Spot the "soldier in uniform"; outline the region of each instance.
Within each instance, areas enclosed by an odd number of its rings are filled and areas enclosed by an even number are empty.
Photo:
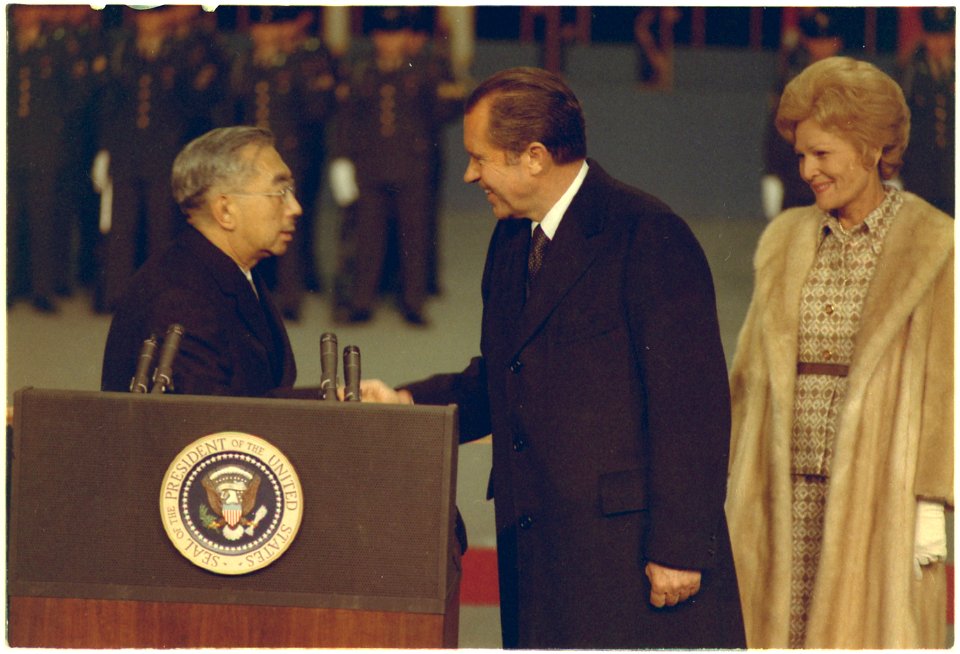
[[[836,18],[830,9],[804,8],[799,21],[799,33],[784,35],[784,45],[776,87],[770,96],[763,148],[765,173],[762,182],[764,212],[768,220],[779,214],[782,209],[812,204],[814,199],[809,187],[799,176],[796,156],[791,145],[781,138],[773,122],[781,95],[788,82],[813,62],[835,55],[842,49],[843,45]]]
[[[8,63],[7,118],[8,167],[7,171],[8,307],[18,296],[30,297],[35,308],[43,313],[56,311],[54,294],[68,292],[71,282],[70,257],[68,247],[72,225],[57,205],[59,176],[62,171],[66,117],[77,101],[75,69],[68,65],[62,39],[54,39],[51,21],[56,8],[28,5],[17,5],[10,8],[12,24]]]
[[[335,76],[331,57],[319,40],[306,37],[305,31],[312,19],[307,10],[297,10],[294,16],[274,15],[279,21],[251,25],[249,49],[236,61],[232,76],[239,122],[268,129],[276,135],[276,147],[293,172],[298,183],[306,177],[311,155],[309,148],[316,145],[316,130],[330,115],[334,106]],[[314,238],[314,221],[315,205],[304,203],[302,217],[298,224],[297,244],[285,257],[265,262],[264,274],[275,293],[281,311],[287,320],[299,319],[304,290],[308,288],[311,274],[315,277]]]
[[[906,189],[924,198],[949,215],[955,215],[955,33],[955,7],[931,7],[921,10],[924,34],[919,46],[902,72],[901,83],[911,114],[910,147],[904,157],[904,166],[901,173]]]
[[[120,35],[112,49],[109,72],[101,114],[101,148],[110,154],[109,168],[113,186],[113,201],[101,280],[103,305],[97,309],[111,310],[133,273],[149,254],[158,250],[174,236],[178,225],[177,212],[169,196],[169,171],[176,155],[188,138],[190,127],[203,124],[198,115],[209,114],[220,95],[217,85],[221,72],[211,58],[198,65],[195,42],[183,37],[178,27],[193,20],[200,7],[172,7],[137,11],[131,14],[134,29]]]
[[[224,35],[217,29],[217,18],[213,13],[200,11],[196,6],[181,5],[172,7],[173,14],[170,21],[170,32],[174,50],[181,59],[183,68],[193,72],[188,93],[190,101],[187,111],[184,141],[188,142],[207,132],[218,125],[218,117],[229,100],[229,74],[230,68]]]
[[[336,317],[339,321],[364,322],[371,318],[383,269],[390,218],[395,219],[399,255],[402,313],[408,324],[424,325],[423,307],[427,291],[427,260],[431,232],[430,215],[437,141],[436,126],[453,118],[460,106],[457,96],[448,92],[452,79],[445,79],[438,67],[425,65],[410,58],[411,23],[403,8],[391,7],[376,12],[372,33],[374,54],[357,65],[350,77],[348,93],[338,119],[338,156],[330,173],[336,178],[334,167],[352,166],[358,191],[354,229],[347,230],[346,242],[341,244],[353,253],[340,259],[352,268],[340,272],[348,280],[345,304],[337,308]]]
[[[54,38],[62,40],[73,85],[71,91],[72,100],[67,105],[62,169],[59,178],[58,211],[62,212],[64,220],[70,220],[75,238],[62,238],[63,260],[75,265],[77,280],[83,286],[92,286],[96,282],[99,263],[97,255],[100,236],[98,227],[99,200],[90,182],[90,169],[98,148],[97,111],[107,69],[106,45],[101,24],[102,13],[83,5],[55,8],[61,19],[54,33]]]
[[[462,80],[455,80],[448,52],[433,41],[433,32],[436,27],[435,8],[423,7],[407,7],[411,22],[410,57],[415,66],[431,69],[431,74],[444,81],[437,91],[445,102],[462,102],[466,95],[466,87]],[[442,186],[444,170],[444,141],[443,136],[446,124],[439,122],[434,125],[432,143],[431,182],[428,189],[430,193],[428,220],[429,230],[427,253],[427,292],[432,295],[441,294],[438,247]]]
[[[334,93],[339,75],[338,66],[339,62],[317,34],[301,34],[300,50],[303,73],[315,88],[310,94],[323,93],[322,105],[303,112],[302,139],[305,156],[304,169],[298,189],[299,197],[304,213],[298,224],[299,236],[295,243],[300,249],[304,272],[304,285],[308,291],[318,292],[324,290],[316,250],[317,221],[321,198],[320,194],[327,154],[326,137],[327,125],[335,112],[336,102]],[[308,11],[317,12],[315,7]]]

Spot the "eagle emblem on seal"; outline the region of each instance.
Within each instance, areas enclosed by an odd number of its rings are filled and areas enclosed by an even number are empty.
[[[209,509],[204,505],[200,507],[201,519],[206,528],[220,531],[227,540],[234,541],[239,540],[245,534],[252,537],[258,524],[268,513],[266,506],[261,506],[254,514],[254,508],[257,503],[257,494],[261,481],[260,475],[238,465],[230,464],[213,469],[202,477],[201,483],[206,492]]]

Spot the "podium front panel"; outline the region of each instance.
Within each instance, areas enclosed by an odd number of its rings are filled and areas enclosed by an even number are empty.
[[[146,395],[26,389],[16,393],[12,456],[8,560],[8,596],[285,606],[442,614],[459,577],[459,552],[454,540],[456,448],[456,408],[292,400]],[[168,467],[184,447],[205,436],[228,430],[257,435],[283,452],[297,471],[303,490],[303,518],[295,541],[274,563],[248,575],[217,575],[189,562],[166,537],[159,510],[161,484]]]

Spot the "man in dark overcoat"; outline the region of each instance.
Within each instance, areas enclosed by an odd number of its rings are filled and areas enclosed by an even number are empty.
[[[498,221],[489,247],[482,284],[483,310],[481,353],[462,373],[436,376],[394,391],[374,379],[362,385],[365,400],[459,405],[461,442],[493,434],[492,494],[495,504],[503,645],[512,648],[721,648],[745,646],[737,584],[723,510],[730,420],[728,386],[710,271],[700,246],[685,223],[659,200],[614,180],[586,155],[584,120],[578,100],[560,78],[539,68],[505,70],[480,84],[465,104],[464,143],[470,160],[463,179],[483,189]]]
[[[142,342],[152,335],[162,340],[170,324],[179,323],[185,330],[174,365],[172,391],[191,394],[257,397],[283,394],[294,385],[296,368],[288,336],[279,312],[259,272],[253,268],[267,257],[283,255],[290,246],[301,209],[292,191],[293,175],[276,150],[271,132],[257,127],[230,127],[213,130],[189,143],[174,161],[172,180],[174,196],[189,222],[169,248],[152,256],[132,279],[127,291],[120,299],[108,333],[103,362],[101,388],[106,391],[126,392],[133,378]]]

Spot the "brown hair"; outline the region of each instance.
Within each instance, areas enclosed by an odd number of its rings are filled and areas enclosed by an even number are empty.
[[[471,94],[466,103],[465,112],[469,113],[485,97],[491,97],[488,137],[493,145],[514,154],[519,154],[532,142],[541,142],[559,164],[568,163],[586,158],[586,142],[585,123],[580,103],[572,91],[558,76],[543,69],[528,67],[518,67],[499,72],[481,83]]]
[[[901,88],[893,79],[872,64],[847,57],[829,57],[807,67],[787,85],[781,98],[776,118],[777,129],[786,140],[794,145],[797,124],[811,118],[823,129],[836,133],[854,144],[866,161],[869,150],[880,148],[879,173],[882,179],[890,179],[896,175],[902,165],[903,154],[909,141],[910,125],[910,113]]]

